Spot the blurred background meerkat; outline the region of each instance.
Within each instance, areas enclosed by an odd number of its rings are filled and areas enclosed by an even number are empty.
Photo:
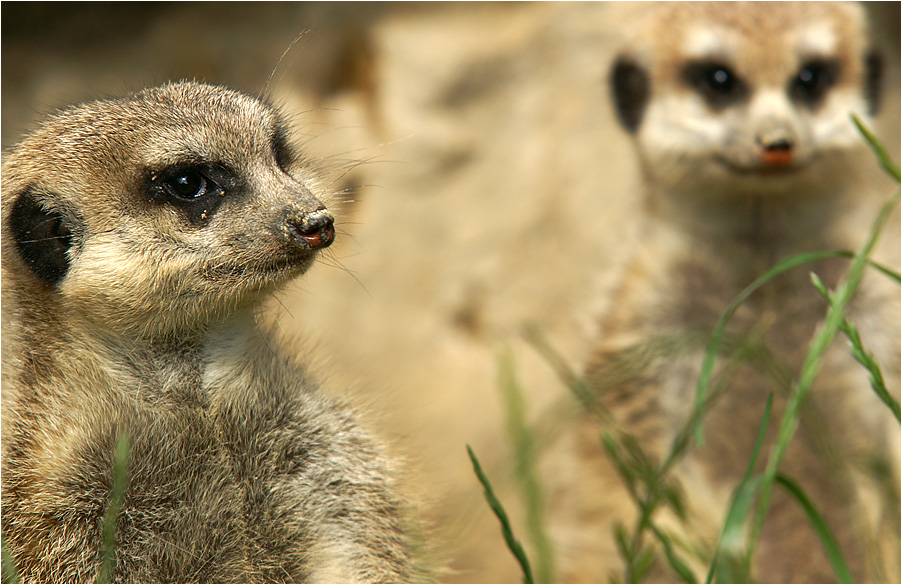
[[[610,85],[619,122],[634,138],[643,180],[644,216],[637,230],[642,241],[611,294],[587,369],[587,382],[619,430],[629,433],[652,461],[663,462],[692,414],[703,351],[720,315],[743,289],[779,261],[797,253],[860,247],[882,199],[873,197],[878,166],[849,116],[854,113],[870,126],[880,106],[882,69],[861,5],[837,3],[780,3],[675,3],[662,6],[647,19],[611,66]],[[774,393],[774,410],[760,469],[772,444],[788,393],[828,306],[809,281],[813,271],[833,290],[850,263],[832,258],[776,277],[742,305],[731,322],[720,354],[724,364],[715,377],[716,395],[702,419],[706,442],[679,460],[674,471],[689,508],[684,526],[671,525],[662,510],[655,519],[674,533],[674,540],[690,559],[709,562],[730,496],[749,464],[768,394]],[[845,342],[837,341],[800,413],[800,425],[780,470],[801,484],[837,535],[857,580],[898,580],[899,427],[890,410],[871,392],[866,370],[854,361]],[[604,578],[591,568],[605,548],[588,518],[610,526],[619,520],[632,527],[639,511],[622,509],[608,515],[614,471],[604,459],[597,421],[585,422],[571,446],[580,461],[578,475],[586,478],[566,493],[575,528],[573,563],[563,562],[574,579]],[[772,582],[826,581],[835,578],[816,533],[787,493],[777,493],[767,518],[751,578]],[[899,296],[897,283],[874,271],[868,274],[847,315],[881,365],[890,394],[899,396]],[[897,229],[889,227],[882,259],[898,266]],[[669,579],[663,557],[651,577]]]
[[[278,57],[301,30],[307,30],[274,77],[269,92],[304,129],[304,149],[324,169],[336,195],[328,204],[341,234],[326,257],[266,308],[285,332],[299,332],[318,343],[310,353],[323,357],[331,385],[382,414],[378,429],[416,463],[415,483],[432,496],[436,546],[448,555],[447,581],[518,582],[518,567],[503,542],[466,457],[465,444],[471,444],[491,475],[517,529],[523,520],[517,485],[510,478],[510,451],[498,381],[498,347],[509,347],[533,418],[569,395],[553,369],[520,335],[523,322],[535,323],[571,363],[581,363],[598,330],[584,315],[607,296],[595,285],[611,286],[632,253],[631,241],[643,199],[637,158],[612,109],[606,80],[613,59],[653,3],[621,3],[223,4],[212,12],[206,4],[80,4],[2,3],[2,141],[7,149],[40,119],[40,112],[101,94],[117,95],[170,79],[201,79],[258,94]],[[867,3],[877,40],[886,47],[886,94],[875,122],[894,157],[898,154],[899,3]],[[542,458],[542,479],[558,475],[580,482],[569,459]],[[593,576],[621,567],[616,556],[593,564]],[[566,528],[551,538],[561,556],[567,550]],[[597,523],[594,538],[609,541],[609,530]],[[348,270],[328,266],[332,257]],[[557,426],[566,429],[568,419],[558,417]]]

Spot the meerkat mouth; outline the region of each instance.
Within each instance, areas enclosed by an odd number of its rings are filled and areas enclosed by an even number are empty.
[[[741,176],[767,178],[777,178],[793,176],[802,172],[809,164],[797,161],[782,165],[770,165],[762,163],[750,165],[746,165],[738,164],[723,157],[718,157],[717,160],[730,174]]]
[[[317,250],[305,250],[303,251],[296,251],[263,261],[252,262],[245,264],[220,264],[208,266],[203,272],[205,279],[211,282],[236,282],[247,281],[262,278],[275,281],[292,279],[307,271],[314,264],[317,254]]]

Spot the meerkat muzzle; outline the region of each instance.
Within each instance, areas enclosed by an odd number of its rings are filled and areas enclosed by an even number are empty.
[[[775,168],[788,166],[793,162],[795,145],[798,141],[796,132],[785,120],[771,119],[764,122],[755,138],[756,145],[760,148],[760,159],[765,166]]]
[[[314,250],[328,247],[334,240],[335,234],[333,217],[323,209],[309,214],[305,214],[300,218],[288,218],[288,230],[292,237],[303,247]]]

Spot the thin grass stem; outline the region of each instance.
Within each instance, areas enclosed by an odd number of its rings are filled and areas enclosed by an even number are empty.
[[[721,558],[721,550],[727,550],[731,560],[736,559],[738,547],[741,543],[741,532],[757,491],[760,481],[753,478],[753,474],[764,442],[772,411],[773,397],[771,392],[766,402],[755,444],[744,476],[734,493],[715,551],[705,582],[712,583],[715,573],[730,572],[736,563],[723,562]]]
[[[853,583],[853,578],[840,547],[835,537],[814,505],[797,483],[784,474],[778,473],[775,479],[776,484],[784,488],[799,505],[806,515],[810,524],[818,535],[825,553],[840,583]]]
[[[15,560],[12,555],[7,546],[5,537],[0,532],[0,555],[2,555],[2,582],[14,584],[22,583],[21,577],[16,566]]]
[[[894,163],[876,136],[855,114],[851,114],[851,119],[859,131],[866,140],[877,156],[879,161],[885,170],[899,182],[900,180],[900,169],[898,165]]]
[[[870,380],[871,386],[877,396],[891,411],[899,423],[900,421],[900,404],[891,396],[886,387],[882,373],[878,363],[872,354],[864,349],[858,330],[848,319],[843,319],[840,328],[849,341],[853,358],[868,371]],[[815,287],[828,302],[830,302],[831,294],[817,275],[812,273],[811,280]]]
[[[103,524],[103,551],[101,564],[95,583],[111,583],[113,578],[116,562],[116,552],[117,546],[116,531],[119,517],[128,483],[128,470],[130,450],[132,441],[130,435],[124,433],[118,440],[114,449],[113,466],[113,483],[110,503],[105,514]]]
[[[756,279],[739,294],[728,306],[716,324],[705,352],[696,390],[696,409],[701,408],[705,401],[710,386],[713,373],[715,359],[718,354],[727,325],[738,308],[758,289],[776,276],[801,265],[831,258],[854,258],[855,254],[846,250],[829,250],[827,251],[810,252],[794,255],[779,262],[765,273]],[[899,275],[890,269],[875,263],[868,261],[868,264],[890,277],[898,281]],[[700,418],[695,425],[694,432],[696,443],[700,445],[705,444]]]
[[[539,583],[552,583],[554,579],[554,564],[552,547],[545,525],[545,498],[535,470],[536,450],[533,436],[526,421],[526,409],[522,389],[516,377],[516,368],[512,352],[507,348],[499,357],[499,386],[502,393],[507,419],[508,433],[514,449],[516,475],[521,488],[525,507],[527,532],[532,542],[535,555],[536,576]]]
[[[523,570],[523,584],[530,584],[535,583],[531,567],[526,554],[521,544],[514,536],[506,511],[496,496],[489,480],[483,471],[471,447],[467,444],[467,451],[475,473],[483,487],[486,500],[492,510],[500,522],[503,536],[509,549],[514,555]]]

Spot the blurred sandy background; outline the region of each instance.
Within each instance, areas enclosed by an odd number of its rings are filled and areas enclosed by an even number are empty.
[[[329,258],[273,303],[283,327],[311,340],[315,357],[330,379],[381,416],[379,424],[409,457],[416,482],[428,497],[435,541],[450,569],[446,581],[519,581],[519,573],[483,500],[464,450],[468,442],[481,456],[517,518],[517,494],[506,478],[508,445],[497,380],[499,351],[511,348],[532,418],[567,394],[549,366],[521,338],[522,325],[534,322],[575,366],[580,363],[601,291],[629,252],[630,230],[639,202],[638,178],[630,143],[617,126],[608,99],[607,70],[635,12],[646,8],[630,3],[429,4],[107,3],[2,3],[2,146],[6,150],[48,110],[95,96],[112,95],[171,80],[194,78],[259,94],[282,53],[299,33],[307,30],[276,71],[269,92],[298,118],[299,138],[324,167],[337,195],[330,204],[339,216],[340,235]],[[899,2],[871,5],[889,58],[888,95],[880,121],[881,134],[899,159]]]

